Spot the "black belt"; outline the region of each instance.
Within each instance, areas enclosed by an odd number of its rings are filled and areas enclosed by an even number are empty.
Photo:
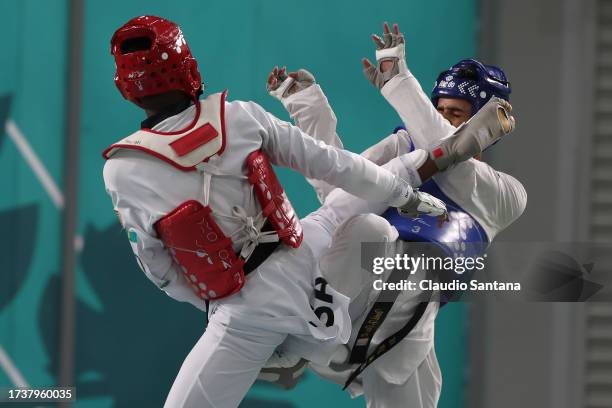
[[[349,357],[349,364],[360,364],[351,374],[345,384],[343,389],[345,389],[372,363],[390,350],[409,334],[419,321],[423,315],[429,303],[428,301],[420,302],[410,320],[399,330],[379,344],[368,357],[367,351],[374,335],[377,330],[383,323],[399,294],[399,291],[393,291],[391,294],[386,296],[384,302],[377,300],[368,313],[357,335],[356,340]],[[399,282],[404,272],[396,269],[390,275],[387,282]],[[383,295],[380,293],[378,299]]]
[[[247,275],[261,265],[274,251],[281,243],[280,238],[275,242],[259,243],[255,248],[248,260],[245,263],[243,267],[244,274]],[[263,232],[274,231],[274,229],[270,223],[267,219],[261,230]]]

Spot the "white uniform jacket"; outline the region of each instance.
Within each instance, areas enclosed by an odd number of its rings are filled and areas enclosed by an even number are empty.
[[[296,127],[272,116],[254,102],[225,102],[225,148],[222,154],[211,157],[209,162],[215,170],[210,183],[209,202],[214,218],[227,236],[233,235],[234,239],[245,238],[240,230],[245,227],[245,217],[252,217],[262,211],[247,179],[246,158],[249,153],[262,148],[272,163],[294,169],[308,177],[327,181],[365,199],[380,201],[397,202],[409,187],[407,182],[353,153],[335,148],[314,139]],[[133,150],[118,150],[104,166],[104,181],[114,207],[129,238],[140,265],[149,279],[176,300],[189,302],[205,311],[204,301],[196,296],[161,241],[157,237],[154,227],[155,222],[187,200],[194,199],[202,201],[203,195],[204,175],[198,171],[184,172],[147,153]],[[159,123],[152,129],[159,132],[171,132],[183,129],[193,120],[196,110],[194,105]]]

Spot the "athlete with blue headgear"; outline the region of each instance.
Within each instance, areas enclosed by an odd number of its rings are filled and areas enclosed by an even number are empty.
[[[493,95],[508,101],[511,91],[510,85],[504,72],[498,67],[490,65],[485,65],[474,59],[463,59],[447,70],[440,73],[435,83],[431,99],[437,109],[453,126],[457,126],[466,121],[486,103]]]
[[[400,220],[391,212],[386,213],[386,219],[373,214],[357,216],[347,221],[336,230],[332,245],[319,262],[329,282],[351,298],[351,314],[354,329],[348,347],[342,345],[329,366],[310,365],[323,377],[346,386],[352,397],[364,393],[368,407],[436,407],[441,389],[441,376],[434,348],[434,323],[439,307],[439,302],[429,302],[424,309],[414,293],[403,291],[398,297],[378,330],[368,339],[361,336],[362,329],[373,316],[378,294],[372,290],[373,273],[361,268],[361,242],[396,242],[396,253],[406,251],[411,241],[429,242],[443,246],[450,241],[484,249],[494,237],[522,214],[526,204],[526,193],[521,183],[509,175],[495,170],[486,163],[473,159],[460,163],[452,163],[441,172],[445,152],[436,158],[436,146],[443,146],[445,137],[482,108],[493,97],[509,100],[510,88],[502,69],[484,65],[475,60],[464,60],[440,74],[430,101],[407,67],[404,56],[404,41],[396,25],[392,34],[385,23],[385,38],[374,37],[377,47],[377,66],[364,59],[365,74],[398,112],[406,125],[361,154],[380,165],[406,153],[414,166],[421,167],[432,160],[435,165],[431,180],[410,180],[414,185],[443,199],[449,208],[450,221],[439,228],[434,220],[423,217],[417,220]],[[271,94],[281,100],[297,125],[321,141],[336,146],[343,146],[336,132],[336,118],[323,92],[310,73],[302,69],[288,75],[275,69],[270,76],[268,84]],[[304,362],[281,347],[266,369],[262,371],[264,377],[287,385],[296,380],[296,369],[304,370]],[[336,191],[326,184],[310,180],[321,200],[333,200]],[[371,365],[360,363],[356,350],[362,349],[365,340],[365,357],[376,357]],[[408,326],[408,333],[393,345],[387,341],[392,334],[404,331]],[[378,353],[382,346],[390,350],[385,354]]]

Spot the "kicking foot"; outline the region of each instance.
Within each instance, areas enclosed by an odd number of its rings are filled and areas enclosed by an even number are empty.
[[[486,149],[514,130],[515,120],[511,113],[513,108],[507,101],[493,96],[471,119],[461,126],[451,135],[443,139],[439,145],[430,151],[429,156],[435,163],[439,170],[444,170],[453,165],[461,162],[482,153]]]

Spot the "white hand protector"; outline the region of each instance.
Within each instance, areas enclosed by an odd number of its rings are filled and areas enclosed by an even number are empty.
[[[294,79],[290,77],[286,77],[282,82],[279,82],[277,87],[274,89],[267,88],[270,95],[279,100],[280,100],[288,95],[287,92],[290,87],[295,83]]]
[[[288,90],[288,95],[287,96],[301,91],[307,88],[316,83],[314,75],[308,71],[304,69],[300,69],[296,72],[291,72],[287,75],[295,80],[295,86]]]
[[[447,218],[448,214],[445,203],[437,198],[427,193],[418,191],[415,190],[408,202],[402,206],[398,208],[398,212],[403,216],[412,218],[416,218],[421,215],[440,216]]]
[[[474,156],[480,154],[486,149],[514,130],[515,120],[511,114],[512,106],[506,101],[497,97],[493,97],[468,121],[461,126],[451,135],[441,140],[440,144],[431,150],[429,154],[439,170],[445,170],[450,166],[469,159]]]
[[[394,24],[394,32],[390,31],[387,23],[384,23],[384,30],[383,39],[376,35],[371,36],[377,47],[376,54],[377,65],[373,66],[366,59],[364,62],[364,73],[369,81],[375,86],[380,89],[392,78],[400,73],[404,74],[408,73],[405,55],[405,44],[403,34],[399,32],[398,24]],[[383,63],[388,61],[392,63],[392,68],[386,67],[383,72]]]
[[[284,66],[280,71],[276,66],[269,75],[267,83],[267,89],[270,95],[279,100],[293,94],[301,91],[316,83],[315,77],[308,71],[304,69],[301,69],[295,72],[286,73],[286,69]]]

